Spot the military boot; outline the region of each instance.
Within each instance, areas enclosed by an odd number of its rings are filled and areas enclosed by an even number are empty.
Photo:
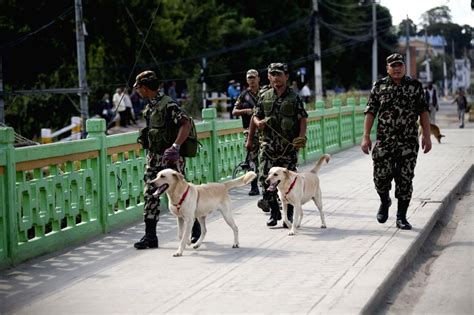
[[[271,208],[270,207],[269,201],[264,195],[262,199],[258,200],[257,205],[263,212],[270,212]]]
[[[201,234],[201,227],[199,222],[196,218],[192,229],[191,242],[193,244],[197,242]]]
[[[293,205],[290,205],[290,203],[287,207],[287,217],[290,222],[293,223],[293,219],[294,209]],[[283,222],[283,226],[284,228],[288,228],[288,227],[285,222]]]
[[[249,196],[253,196],[258,195],[260,194],[258,186],[258,180],[256,177],[251,183],[251,189],[248,194]]]
[[[383,193],[378,192],[381,202],[377,215],[377,219],[379,223],[384,223],[387,221],[388,217],[389,208],[391,205],[391,200],[389,196],[389,192],[381,192]]]
[[[271,209],[270,214],[270,219],[266,222],[267,226],[275,226],[277,225],[277,221],[282,219],[282,218],[279,205],[277,200],[270,200],[269,203]]]
[[[139,241],[134,244],[135,249],[157,248],[158,248],[158,239],[156,233],[156,229],[157,221],[154,219],[145,219],[145,234]]]
[[[411,224],[407,221],[406,215],[407,211],[410,201],[408,200],[398,200],[398,209],[397,216],[396,225],[399,229],[406,230],[411,230],[412,228]]]

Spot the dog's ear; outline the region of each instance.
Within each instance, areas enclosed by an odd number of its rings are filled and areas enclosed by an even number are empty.
[[[184,180],[184,178],[183,174],[180,173],[176,171],[174,171],[173,174],[176,178],[177,177],[178,180]]]
[[[289,178],[290,174],[288,169],[284,169],[283,172],[286,178]]]

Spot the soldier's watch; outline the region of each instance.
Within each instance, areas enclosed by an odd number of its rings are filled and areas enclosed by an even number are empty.
[[[180,149],[180,145],[176,143],[173,143],[172,146],[179,151]]]

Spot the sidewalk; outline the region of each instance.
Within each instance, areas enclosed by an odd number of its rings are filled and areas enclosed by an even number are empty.
[[[208,218],[208,233],[204,245],[197,250],[187,248],[182,257],[171,257],[178,246],[176,220],[168,214],[163,215],[158,225],[160,249],[136,251],[132,244],[143,235],[144,224],[138,224],[55,255],[44,256],[0,273],[0,314],[87,314],[238,313],[283,313],[346,314],[370,313],[425,239],[443,209],[465,181],[472,179],[474,156],[474,129],[443,129],[443,144],[434,143],[432,151],[426,155],[420,153],[414,183],[414,195],[408,214],[413,231],[400,231],[395,226],[396,201],[391,207],[389,220],[384,225],[378,224],[375,217],[379,202],[373,185],[371,159],[355,147],[333,155],[330,163],[322,166],[320,176],[327,229],[321,229],[319,215],[314,205],[309,203],[304,206],[305,216],[298,234],[292,237],[287,235],[288,230],[280,227],[270,229],[265,226],[268,216],[256,207],[257,197],[248,197],[249,186],[234,190],[231,195],[236,221],[240,231],[240,249],[232,249],[232,233],[218,212]],[[313,167],[306,164],[303,169]]]

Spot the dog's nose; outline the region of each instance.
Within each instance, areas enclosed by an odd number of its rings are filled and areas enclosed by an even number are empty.
[[[270,184],[269,180],[267,178],[265,181],[266,184]]]

